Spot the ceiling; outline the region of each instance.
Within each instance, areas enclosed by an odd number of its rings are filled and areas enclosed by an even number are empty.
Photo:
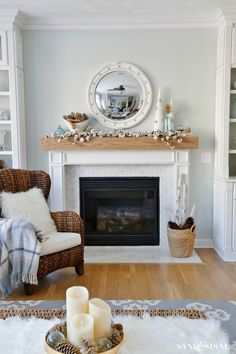
[[[20,10],[25,19],[26,23],[42,23],[49,20],[59,21],[60,19],[77,20],[84,24],[99,23],[143,23],[180,22],[188,21],[191,22],[209,22],[214,21],[220,9],[224,9],[229,12],[231,11],[236,12],[236,0],[142,0],[47,0],[0,0],[0,12]]]

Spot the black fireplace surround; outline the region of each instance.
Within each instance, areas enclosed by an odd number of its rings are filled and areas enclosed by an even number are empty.
[[[159,245],[159,177],[80,177],[80,212],[85,224],[85,245]]]

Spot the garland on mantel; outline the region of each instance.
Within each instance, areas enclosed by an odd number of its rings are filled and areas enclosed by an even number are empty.
[[[74,144],[78,143],[82,144],[91,140],[95,138],[125,138],[130,137],[134,138],[145,137],[153,137],[154,140],[158,140],[168,145],[172,148],[174,148],[174,143],[182,143],[184,137],[186,133],[179,131],[174,131],[164,132],[159,130],[150,132],[129,132],[121,130],[114,130],[110,132],[104,132],[102,131],[96,132],[94,128],[85,132],[73,131],[66,132],[65,134],[55,135],[54,138],[60,143],[64,141],[68,141]],[[47,136],[48,139],[51,136]]]

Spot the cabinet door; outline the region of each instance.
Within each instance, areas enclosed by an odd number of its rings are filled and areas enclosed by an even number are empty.
[[[14,35],[15,49],[15,65],[19,68],[23,70],[23,57],[22,42],[22,38],[20,32],[16,31],[14,31]]]
[[[0,65],[6,65],[8,64],[7,57],[7,49],[6,32],[4,31],[0,31]]]
[[[236,252],[236,215],[235,217],[236,213],[236,183],[233,183],[233,202],[232,219],[232,248],[233,252]]]
[[[11,143],[17,143],[17,146],[15,146],[15,150],[13,151],[17,151],[18,159],[14,161],[15,155],[14,153],[13,157],[13,161],[14,167],[16,166],[22,168],[26,168],[26,152],[25,119],[25,112],[24,89],[24,74],[22,70],[18,68],[16,68],[16,92],[17,108],[16,125],[17,137],[17,141]]]
[[[232,57],[231,62],[232,66],[235,66],[236,68],[236,27],[233,27],[232,34]]]

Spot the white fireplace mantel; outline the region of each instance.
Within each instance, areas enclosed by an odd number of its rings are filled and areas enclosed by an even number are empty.
[[[178,181],[180,180],[181,175],[185,175],[185,182],[187,185],[187,199],[188,201],[189,181],[189,150],[129,150],[125,151],[115,150],[101,150],[97,151],[91,150],[85,150],[81,151],[49,151],[49,167],[52,183],[50,199],[50,206],[52,210],[66,210],[66,177],[65,170],[67,166],[107,166],[126,166],[130,171],[135,166],[143,167],[141,168],[140,173],[143,177],[145,174],[145,166],[152,166],[153,169],[157,169],[160,166],[171,166],[173,169],[172,174],[174,178],[172,177],[170,189],[174,190],[174,194],[172,196],[172,201],[174,205],[176,204],[177,188]],[[165,178],[161,182],[162,186],[165,182]],[[168,190],[168,186],[166,186],[166,190]]]
[[[49,151],[49,168],[52,184],[50,198],[50,207],[52,211],[63,210],[74,210],[80,213],[80,200],[79,177],[130,177],[134,176],[145,177],[160,177],[160,246],[167,247],[166,229],[168,221],[175,218],[178,193],[178,187],[182,176],[184,176],[184,182],[186,186],[186,199],[188,205],[189,197],[189,186],[190,150],[174,150],[91,150]]]

